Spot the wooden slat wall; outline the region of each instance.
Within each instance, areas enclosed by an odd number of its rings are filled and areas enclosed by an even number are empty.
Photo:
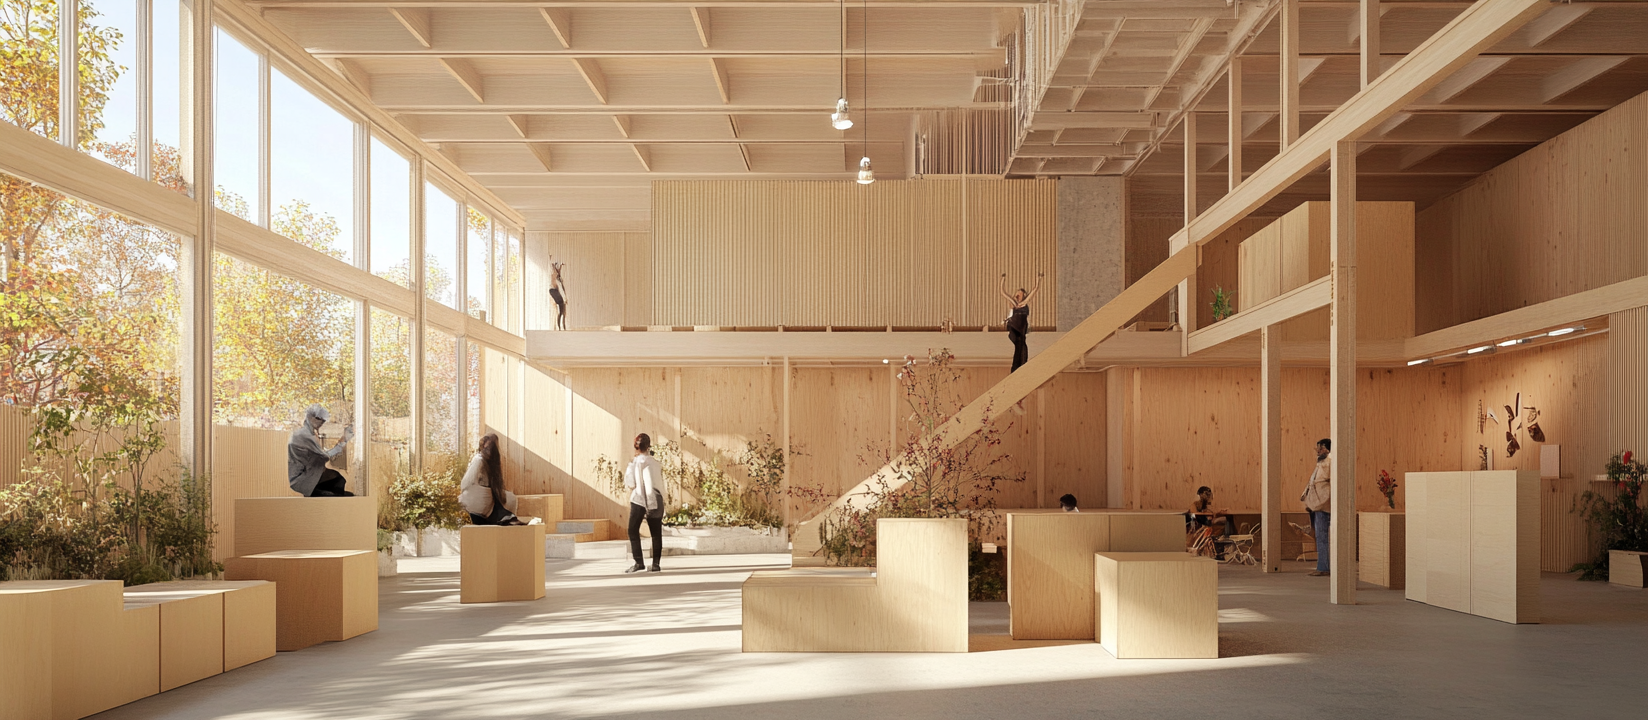
[[[949,319],[961,325],[999,324],[1005,313],[997,288],[1000,274],[1006,271],[1010,288],[1031,286],[1038,270],[1047,273],[1037,305],[1056,307],[1056,184],[1051,180],[932,179],[878,182],[868,186],[845,183],[760,181],[667,181],[654,183],[653,312],[654,324],[742,326],[935,326]],[[1031,323],[1051,325],[1050,312]]]
[[[651,281],[650,236],[646,233],[602,232],[528,232],[527,243],[532,271],[529,315],[530,329],[551,329],[556,316],[555,306],[550,296],[550,260],[566,263],[563,273],[568,310],[567,327],[571,329],[626,325],[650,325]]]
[[[1641,454],[1648,453],[1648,306],[1611,314],[1609,321],[1608,347],[1609,357],[1609,452],[1617,452],[1629,449]]]
[[[1477,402],[1481,400],[1488,409],[1510,404],[1519,391],[1525,404],[1541,408],[1539,423],[1550,444],[1561,445],[1563,480],[1542,480],[1542,571],[1565,572],[1573,563],[1592,559],[1585,526],[1570,510],[1577,495],[1592,487],[1591,478],[1602,473],[1610,452],[1609,433],[1608,339],[1593,336],[1537,349],[1471,360],[1463,365],[1461,414],[1457,432],[1462,439],[1457,469],[1477,469],[1477,445],[1487,445],[1493,457],[1493,469],[1539,470],[1540,450],[1524,434],[1523,447],[1512,459],[1505,456],[1504,425],[1489,421],[1480,436],[1476,429]]]
[[[1417,293],[1422,333],[1648,274],[1648,94],[1637,96],[1482,175],[1469,186],[1418,213],[1421,280]]]

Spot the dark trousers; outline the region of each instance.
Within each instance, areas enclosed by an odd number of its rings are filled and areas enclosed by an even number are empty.
[[[309,497],[351,497],[355,495],[346,489],[346,479],[337,470],[327,468],[315,486]]]
[[[1320,572],[1331,572],[1330,560],[1331,542],[1331,516],[1329,512],[1315,511],[1310,511],[1318,559],[1316,570]]]
[[[505,520],[516,517],[500,503],[494,501],[492,511],[487,515],[478,515],[473,513],[469,513],[473,525],[501,525]]]
[[[1015,371],[1027,361],[1028,357],[1028,351],[1026,341],[1027,334],[1010,328],[1008,334],[1010,340],[1014,346],[1014,350],[1011,368],[1011,371]]]
[[[652,565],[657,566],[662,553],[662,518],[648,518],[646,507],[631,503],[628,525],[628,534],[633,558],[636,565],[644,565],[641,542],[640,531],[643,519],[651,534]]]

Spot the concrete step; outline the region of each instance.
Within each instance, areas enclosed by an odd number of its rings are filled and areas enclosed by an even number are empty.
[[[587,542],[604,541],[623,538],[623,533],[611,520],[601,518],[597,519],[576,519],[562,520],[556,523],[553,529],[556,534],[570,534],[578,536],[575,542]]]

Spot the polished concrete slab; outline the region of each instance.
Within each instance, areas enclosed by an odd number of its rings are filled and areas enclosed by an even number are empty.
[[[1006,637],[1007,610],[1003,604],[973,604],[971,653],[934,655],[741,654],[739,585],[750,570],[785,565],[786,555],[666,557],[664,574],[623,575],[623,560],[550,560],[547,595],[539,601],[460,606],[456,557],[404,559],[399,576],[381,581],[380,631],[293,652],[107,712],[99,718],[668,718],[1174,718],[1613,718],[1644,717],[1643,659],[1648,648],[1648,591],[1572,580],[1572,576],[1547,574],[1542,581],[1545,623],[1516,626],[1405,601],[1399,592],[1363,585],[1358,607],[1327,605],[1327,579],[1306,577],[1304,564],[1270,576],[1249,567],[1220,567],[1220,658],[1213,660],[1116,660],[1094,643],[1017,643]]]

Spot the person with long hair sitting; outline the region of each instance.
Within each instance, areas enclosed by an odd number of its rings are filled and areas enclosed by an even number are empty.
[[[494,433],[489,433],[480,440],[478,450],[472,458],[462,480],[459,498],[462,505],[469,514],[473,525],[520,525],[525,524],[513,514],[517,500],[515,495],[504,488],[498,444],[498,436]]]

